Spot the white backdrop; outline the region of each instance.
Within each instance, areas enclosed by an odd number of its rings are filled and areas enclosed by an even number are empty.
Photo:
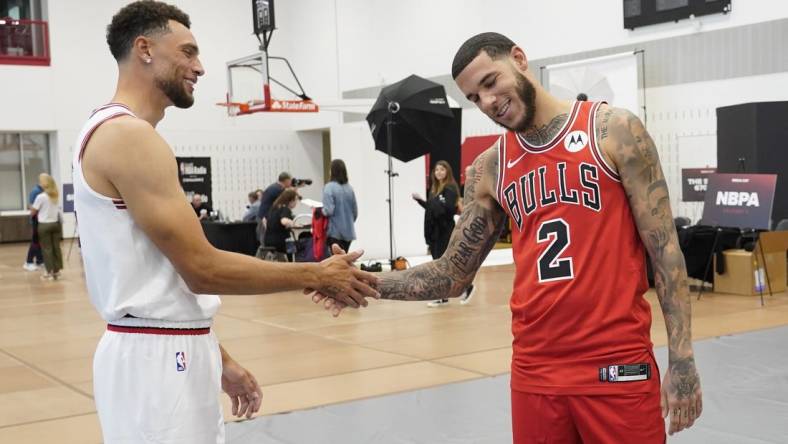
[[[332,158],[339,158],[345,161],[349,177],[349,182],[354,189],[359,207],[359,217],[356,224],[357,241],[351,245],[351,249],[363,248],[366,252],[364,258],[389,258],[389,230],[388,207],[386,200],[388,196],[388,179],[384,171],[387,169],[387,156],[381,152],[374,149],[374,143],[366,122],[355,122],[331,127],[331,144]],[[411,193],[416,192],[424,196],[425,160],[421,157],[406,163],[394,159],[393,170],[400,175],[394,178],[394,187],[392,193],[394,224],[394,256],[416,256],[425,254],[426,246],[423,235],[423,225],[424,211],[411,197]]]
[[[561,64],[549,65],[544,68],[548,90],[554,95],[561,99],[568,100],[574,100],[579,92],[586,93],[591,101],[605,101],[615,107],[627,109],[642,117],[640,101],[638,90],[638,68],[637,57],[631,52],[576,61]]]

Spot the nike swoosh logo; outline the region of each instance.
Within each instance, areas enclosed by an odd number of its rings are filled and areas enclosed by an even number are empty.
[[[514,160],[513,161],[511,160],[507,162],[507,168],[511,168],[515,166],[527,153],[523,153],[521,156]]]

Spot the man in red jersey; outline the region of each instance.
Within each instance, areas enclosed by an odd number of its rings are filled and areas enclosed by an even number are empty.
[[[424,300],[459,296],[469,284],[497,238],[508,216],[512,221],[516,274],[511,298],[513,345],[511,390],[514,443],[602,443],[617,442],[662,443],[666,440],[663,417],[670,415],[669,434],[691,427],[702,411],[702,395],[691,342],[689,297],[684,259],[678,245],[667,188],[654,143],[635,114],[598,102],[564,102],[550,95],[532,76],[523,50],[506,37],[496,33],[482,33],[467,40],[456,53],[451,71],[457,84],[469,100],[508,132],[476,159],[467,180],[464,210],[444,256],[432,262],[382,277],[379,290],[383,299]],[[657,293],[667,326],[669,361],[661,386],[650,339],[651,307],[643,296],[647,289],[645,257],[646,250],[653,263]],[[337,315],[345,305],[329,298],[324,304]]]

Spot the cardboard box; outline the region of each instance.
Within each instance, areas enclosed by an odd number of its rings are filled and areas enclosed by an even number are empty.
[[[766,273],[768,275],[772,293],[778,293],[786,290],[786,255],[784,251],[764,254],[766,265],[765,271],[760,249],[752,252],[741,249],[723,251],[725,262],[725,273],[719,275],[716,271],[716,259],[715,255],[714,292],[747,295],[760,295],[759,287],[763,289],[764,295],[769,293],[769,285],[766,281]]]

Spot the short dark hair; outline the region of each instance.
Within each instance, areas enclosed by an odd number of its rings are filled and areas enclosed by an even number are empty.
[[[287,180],[292,178],[292,177],[289,173],[285,172],[281,172],[278,177],[278,181],[281,182],[283,182]]]
[[[288,205],[292,202],[297,199],[301,200],[301,196],[293,189],[286,189],[279,195],[272,205],[272,208],[277,208],[282,207]]]
[[[452,75],[455,80],[459,75],[467,66],[472,61],[483,51],[492,59],[496,59],[508,55],[515,44],[512,40],[501,34],[493,32],[485,32],[474,36],[465,41],[458,50],[454,58],[452,65]]]
[[[339,159],[333,159],[330,165],[330,181],[335,181],[340,184],[344,184],[348,183],[348,176],[345,164],[343,160]]]
[[[168,21],[173,20],[190,29],[190,19],[188,15],[176,7],[162,2],[151,0],[140,0],[129,4],[118,11],[113,17],[111,22],[107,27],[107,33],[106,38],[112,54],[117,61],[125,59],[129,54],[135,39],[140,36],[149,36],[159,33],[171,32]]]

